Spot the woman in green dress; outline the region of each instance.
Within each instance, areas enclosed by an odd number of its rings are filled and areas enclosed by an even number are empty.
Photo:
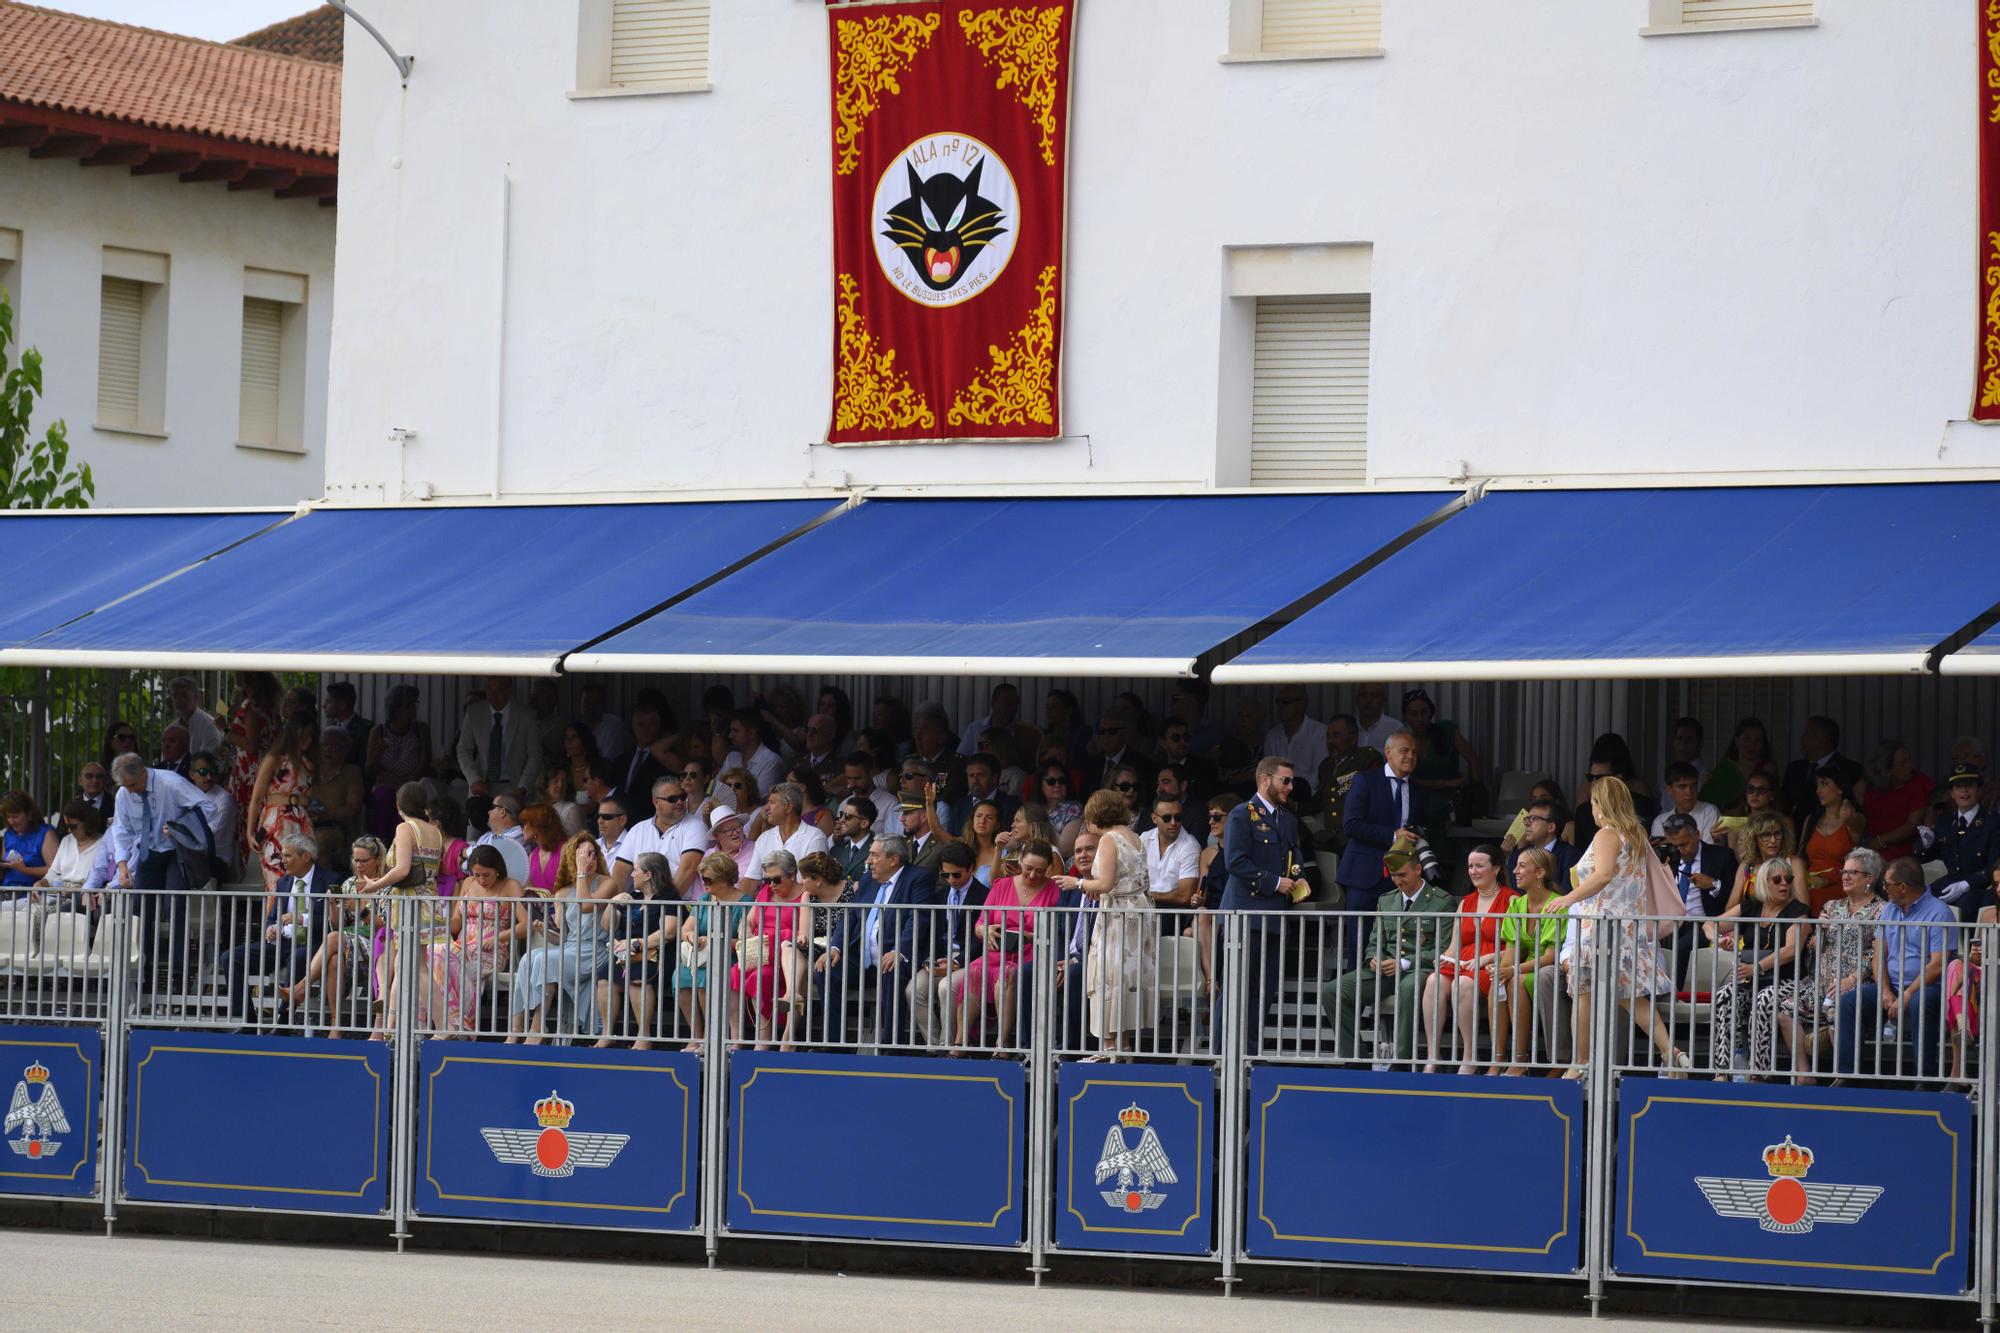
[[[1543,912],[1554,891],[1557,862],[1547,850],[1537,847],[1521,852],[1515,870],[1517,896],[1509,903],[1499,929],[1500,952],[1490,967],[1495,978],[1490,994],[1494,1061],[1487,1074],[1501,1073],[1501,1061],[1511,1042],[1511,1061],[1504,1070],[1505,1075],[1520,1076],[1527,1072],[1526,1064],[1537,1056],[1531,1045],[1534,1028],[1534,990],[1538,969],[1555,964],[1567,924],[1565,914]],[[1543,1060],[1553,1062],[1554,1052],[1540,1052]]]

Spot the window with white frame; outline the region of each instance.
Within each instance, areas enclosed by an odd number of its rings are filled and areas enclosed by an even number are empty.
[[[9,307],[13,312],[13,326],[15,337],[19,337],[21,328],[18,277],[21,251],[21,234],[18,230],[0,227],[0,291],[5,293]]]
[[[1381,55],[1382,51],[1382,0],[1230,0],[1229,52],[1223,60],[1287,60]]]
[[[575,96],[703,91],[708,89],[711,0],[580,0],[578,54]]]
[[[1806,26],[1817,24],[1816,0],[1648,0],[1648,23],[1641,33],[1652,35]]]
[[[1368,405],[1371,351],[1372,247],[1365,243],[1233,248],[1226,252],[1227,282],[1222,341],[1217,480],[1220,485],[1309,486],[1362,483],[1368,477]]]
[[[243,446],[292,452],[303,451],[304,315],[308,282],[304,276],[251,268],[245,270],[242,315],[238,443]]]
[[[167,255],[108,246],[102,250],[96,426],[106,430],[155,435],[164,434],[169,262]]]

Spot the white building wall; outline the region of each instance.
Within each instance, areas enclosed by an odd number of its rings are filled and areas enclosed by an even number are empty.
[[[1382,58],[1227,64],[1229,0],[1088,0],[1080,7],[1072,130],[1064,441],[1052,444],[827,449],[830,331],[828,63],[823,6],[791,0],[716,0],[708,93],[571,99],[579,35],[575,0],[378,0],[370,17],[418,63],[406,91],[372,50],[345,65],[339,290],[328,461],[334,495],[609,493],[840,484],[1237,485],[1247,476],[1242,307],[1225,296],[1226,247],[1312,243],[1372,244],[1371,478],[1380,481],[1490,475],[1605,477],[1647,470],[1690,479],[1842,470],[1940,474],[2000,461],[2000,435],[1946,427],[1968,410],[1974,331],[1974,22],[1964,3],[1821,0],[1818,27],[1643,38],[1648,0],[1386,0]]]
[[[310,200],[278,200],[268,191],[229,192],[221,183],[183,184],[172,173],[135,178],[124,167],[80,168],[74,160],[36,160],[20,149],[0,150],[0,226],[21,232],[21,257],[10,282],[21,346],[37,347],[43,354],[45,395],[33,416],[37,429],[58,418],[66,421],[73,459],[93,466],[97,508],[285,504],[317,497],[323,490],[328,353],[332,327],[335,212]],[[169,256],[167,355],[164,383],[164,437],[95,429],[102,249],[109,245]],[[244,268],[249,266],[306,276],[302,453],[240,447],[238,435]]]

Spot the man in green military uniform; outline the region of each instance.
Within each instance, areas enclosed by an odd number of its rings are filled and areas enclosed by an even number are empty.
[[[1337,854],[1347,844],[1342,822],[1343,802],[1357,772],[1380,769],[1385,760],[1378,748],[1360,746],[1357,721],[1351,714],[1336,714],[1326,725],[1328,752],[1315,777],[1314,796],[1320,807],[1322,823],[1314,844],[1319,850]],[[1337,892],[1336,886],[1326,885],[1326,889]]]
[[[1393,843],[1383,863],[1393,886],[1378,899],[1361,967],[1325,982],[1321,989],[1321,1009],[1327,1021],[1335,1027],[1335,1052],[1340,1060],[1354,1060],[1363,1012],[1393,988],[1395,999],[1395,1050],[1399,1060],[1408,1061],[1414,1057],[1421,986],[1434,965],[1442,935],[1450,928],[1450,915],[1458,905],[1450,895],[1426,882],[1415,841],[1404,834]]]

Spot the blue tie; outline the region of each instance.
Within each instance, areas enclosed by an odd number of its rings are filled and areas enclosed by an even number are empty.
[[[142,806],[142,816],[144,827],[144,844],[140,850],[146,854],[153,850],[157,834],[154,824],[150,788],[140,791]]]

